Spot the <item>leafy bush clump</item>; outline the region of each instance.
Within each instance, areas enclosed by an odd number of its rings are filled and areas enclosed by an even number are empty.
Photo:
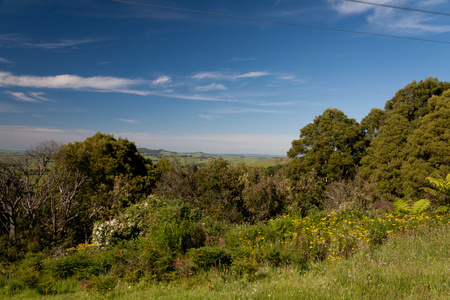
[[[232,262],[232,255],[225,249],[221,247],[203,247],[199,248],[195,248],[191,249],[187,252],[187,257],[191,259],[194,264],[199,268],[205,268],[230,265]]]

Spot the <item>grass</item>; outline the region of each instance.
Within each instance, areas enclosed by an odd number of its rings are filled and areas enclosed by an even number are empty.
[[[267,167],[274,166],[279,164],[281,165],[285,164],[291,160],[286,157],[277,157],[263,156],[259,157],[255,156],[235,155],[215,155],[203,154],[199,155],[195,153],[190,154],[180,153],[165,156],[170,160],[178,160],[181,165],[187,165],[192,164],[198,166],[202,166],[206,165],[213,160],[221,157],[231,165],[247,164],[247,166],[258,167]],[[152,160],[152,162],[156,164],[161,157],[160,155],[143,154],[143,156]]]
[[[157,283],[143,279],[132,285],[118,279],[111,290],[95,291],[80,291],[79,287],[68,289],[66,294],[42,297],[29,290],[10,299],[446,299],[450,298],[450,223],[439,225],[427,223],[429,225],[419,225],[408,231],[398,230],[396,234],[392,233],[383,245],[372,245],[368,243],[353,255],[348,258],[336,260],[326,260],[309,264],[305,267],[292,266],[282,267],[274,267],[267,264],[260,264],[254,273],[238,274],[234,268],[203,270],[193,277],[182,277],[169,282]],[[73,279],[66,279],[59,284],[74,286]]]

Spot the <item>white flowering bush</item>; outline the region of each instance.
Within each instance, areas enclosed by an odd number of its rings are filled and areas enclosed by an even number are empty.
[[[108,221],[97,222],[94,224],[92,236],[92,242],[104,246],[114,244],[121,240],[129,240],[138,236],[145,226],[145,222],[144,221],[154,206],[155,199],[149,198],[142,202],[127,208],[124,213],[117,216],[113,219]]]

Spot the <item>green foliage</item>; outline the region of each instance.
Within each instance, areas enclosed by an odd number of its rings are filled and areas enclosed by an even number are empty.
[[[323,201],[326,188],[326,179],[319,176],[317,172],[313,169],[305,173],[298,173],[295,164],[291,165],[290,176],[292,179],[292,187],[293,197],[288,206],[287,211],[300,211],[302,215],[306,215],[310,212],[322,208]]]
[[[396,199],[394,203],[394,205],[396,209],[396,211],[404,213],[416,214],[420,214],[427,210],[430,206],[431,202],[427,199],[422,199],[412,203],[412,205],[405,200],[403,199]]]
[[[353,180],[336,181],[329,184],[325,193],[325,198],[323,201],[323,208],[328,211],[356,210],[363,211],[372,210],[378,204],[386,201],[379,192],[378,188],[376,183],[368,180],[364,180],[358,173]]]
[[[367,139],[368,137],[369,142],[379,134],[380,128],[383,124],[386,118],[386,112],[380,109],[374,108],[373,108],[366,117],[363,118],[361,122],[361,126],[363,127],[366,137]]]
[[[194,264],[199,268],[206,268],[222,266],[230,265],[232,262],[232,256],[227,250],[222,247],[203,247],[199,248],[192,248],[187,252],[186,256],[191,259]]]
[[[164,161],[164,171],[157,185],[156,194],[169,199],[180,199],[192,209],[200,210],[203,215],[208,216],[217,221],[237,223],[245,221],[254,222],[271,218],[283,211],[292,200],[292,191],[291,184],[281,172],[267,175],[265,168],[249,167],[243,165],[231,166],[224,160],[220,158],[209,162],[206,166],[198,168],[191,165],[183,167],[177,162],[167,165]]]
[[[252,222],[256,222],[272,218],[283,212],[288,205],[292,202],[292,186],[290,181],[284,176],[279,173],[272,176],[266,176],[265,169],[253,168],[250,169],[242,175],[240,180],[244,183],[244,189],[242,192],[242,196],[245,207],[249,214],[249,220]]]
[[[392,99],[386,102],[385,106],[385,110],[390,113],[400,114],[409,121],[411,121],[424,116],[429,113],[429,106],[428,100],[434,95],[438,96],[450,88],[450,83],[440,81],[436,78],[428,78],[418,82],[414,81],[398,91]]]
[[[446,177],[445,179],[438,175],[437,174],[437,178],[432,177],[428,177],[426,178],[435,189],[432,189],[424,187],[423,189],[434,196],[443,196],[445,195],[450,197],[450,172]]]
[[[94,276],[90,278],[89,283],[92,287],[93,290],[98,293],[103,295],[108,292],[110,292],[114,289],[117,284],[117,278],[107,275],[101,275],[97,276]]]
[[[413,82],[397,92],[393,98],[387,102],[385,108],[386,112],[384,120],[361,162],[363,175],[376,181],[381,192],[387,196],[395,195],[391,198],[399,197],[420,198],[424,196],[419,187],[426,185],[425,178],[430,173],[446,174],[450,173],[450,101],[450,82],[441,82],[434,78],[428,78],[419,82]]]
[[[145,159],[138,151],[134,143],[122,138],[115,139],[113,135],[98,133],[84,141],[63,145],[57,155],[56,166],[63,165],[87,178],[86,184],[76,196],[79,212],[71,227],[76,230],[76,241],[87,241],[91,232],[93,221],[101,219],[110,219],[125,207],[150,194],[156,179],[156,173],[150,160]]]
[[[395,114],[391,114],[380,128],[380,134],[372,141],[371,146],[367,149],[367,153],[361,161],[362,166],[361,170],[364,176],[368,177],[377,182],[379,188],[382,194],[404,195],[402,172],[401,171],[404,162],[407,158],[408,152],[405,146],[407,138],[410,133],[411,129],[409,122],[403,116]]]
[[[299,171],[306,172],[315,169],[320,177],[325,177],[332,180],[342,178],[352,178],[355,173],[355,167],[359,162],[364,152],[365,146],[364,135],[364,128],[357,123],[354,119],[350,119],[341,111],[337,109],[326,109],[322,115],[315,118],[314,121],[301,129],[300,139],[293,141],[291,149],[287,152],[289,157],[296,158],[291,164],[298,164]]]

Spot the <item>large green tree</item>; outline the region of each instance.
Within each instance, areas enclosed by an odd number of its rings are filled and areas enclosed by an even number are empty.
[[[379,118],[375,117],[374,111],[361,123],[368,124],[376,124],[373,120],[381,120],[381,124],[368,149],[366,155],[361,162],[361,170],[365,176],[376,180],[381,193],[398,197],[411,197],[420,196],[419,188],[425,184],[425,177],[429,176],[434,172],[438,172],[442,175],[448,168],[448,132],[450,124],[448,118],[448,109],[449,97],[447,92],[450,88],[450,82],[442,82],[433,77],[418,82],[414,81],[398,91],[393,98],[386,102],[384,114],[377,112]],[[364,125],[369,129],[371,126]]]
[[[82,190],[77,196],[80,206],[79,223],[84,233],[84,240],[88,239],[91,226],[93,221],[100,218],[106,219],[112,217],[125,206],[136,201],[140,198],[150,194],[156,180],[156,172],[150,160],[143,157],[138,151],[134,143],[122,138],[115,139],[113,135],[98,133],[82,142],[76,142],[63,145],[57,155],[56,166],[63,165],[85,176],[87,180]]]
[[[333,180],[343,178],[350,178],[354,175],[356,166],[358,165],[366,147],[364,128],[357,123],[354,119],[349,118],[341,111],[337,109],[326,109],[322,115],[316,117],[313,122],[307,125],[301,129],[300,139],[293,140],[291,149],[287,152],[288,156],[294,159],[291,165],[291,173],[294,178],[299,174],[311,171],[316,170],[319,176]]]
[[[450,90],[448,90],[440,96],[434,96],[428,101],[429,113],[417,121],[416,128],[408,137],[406,147],[409,151],[408,159],[403,166],[402,170],[405,178],[405,189],[409,191],[417,191],[421,187],[427,185],[426,177],[436,173],[444,177],[450,173]]]

